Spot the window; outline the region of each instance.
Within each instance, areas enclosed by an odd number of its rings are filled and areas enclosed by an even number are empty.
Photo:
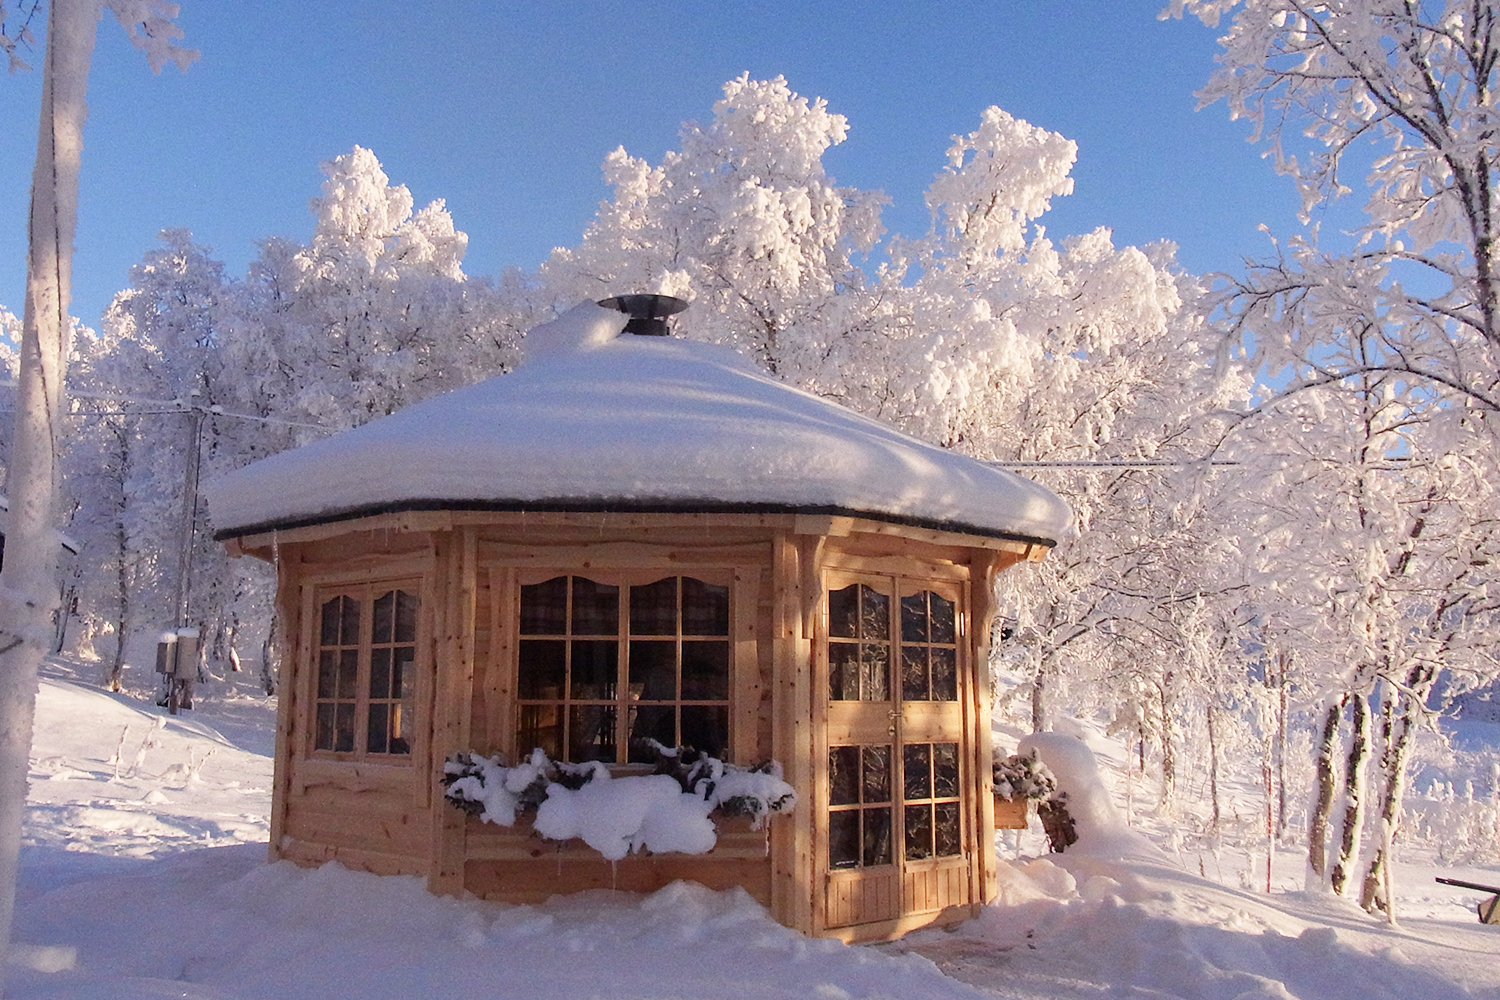
[[[833,701],[891,701],[891,651],[897,638],[892,634],[891,597],[866,584],[853,584],[828,593],[828,636],[829,698]],[[958,695],[956,604],[933,591],[925,590],[900,598],[901,701],[957,701]]]
[[[347,589],[334,596],[320,598],[313,750],[342,754],[409,758],[416,675],[417,624],[419,603],[414,584],[374,585]]]
[[[555,759],[620,763],[654,759],[642,742],[650,738],[666,746],[688,746],[721,757],[728,747],[729,693],[729,587],[682,575],[640,583],[608,583],[581,576],[561,576],[520,588],[517,752],[524,754],[537,747]]]
[[[886,745],[832,746],[829,752],[829,869],[869,867],[892,864],[892,774],[891,747]]]
[[[905,857],[908,861],[961,855],[958,743],[918,743],[903,746],[904,818]]]

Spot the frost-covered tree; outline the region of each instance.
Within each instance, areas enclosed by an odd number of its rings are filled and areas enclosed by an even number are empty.
[[[1255,419],[1282,405],[1299,412],[1301,424],[1334,431],[1318,436],[1325,454],[1355,461],[1309,475],[1298,489],[1324,498],[1329,512],[1322,525],[1309,525],[1299,543],[1317,553],[1330,585],[1327,605],[1340,626],[1331,640],[1348,658],[1324,692],[1310,868],[1337,889],[1358,890],[1367,908],[1389,906],[1383,891],[1412,730],[1428,720],[1427,698],[1442,676],[1486,669],[1468,635],[1487,615],[1487,528],[1496,510],[1490,490],[1500,457],[1493,435],[1500,382],[1500,333],[1496,277],[1496,137],[1491,114],[1497,46],[1495,5],[1457,0],[1351,0],[1313,4],[1297,0],[1176,0],[1167,12],[1195,14],[1211,24],[1231,14],[1219,68],[1200,95],[1205,104],[1224,99],[1235,116],[1248,118],[1279,170],[1297,181],[1305,215],[1350,193],[1367,158],[1365,221],[1350,245],[1325,245],[1317,227],[1278,243],[1275,258],[1226,283],[1223,301],[1231,319],[1231,343],[1276,383]],[[1369,795],[1364,775],[1372,754],[1378,758],[1379,848],[1361,844]],[[1340,773],[1343,811],[1331,858],[1324,860],[1322,817],[1329,815]],[[1453,485],[1476,469],[1467,491]]]
[[[110,636],[109,648],[103,652],[106,683],[118,688],[130,639],[186,623],[203,628],[210,657],[234,662],[241,601],[267,583],[246,564],[230,560],[213,540],[202,506],[192,494],[196,474],[224,467],[258,428],[225,411],[224,401],[235,397],[239,374],[227,369],[218,331],[224,300],[233,293],[220,264],[183,229],[162,232],[162,244],[132,269],[130,288],[117,294],[106,313],[102,337],[81,339],[70,377],[76,430],[66,469],[68,491],[78,507],[69,528],[81,543],[80,563],[88,568],[77,612],[84,626],[80,651],[100,655],[92,639]]]
[[[829,111],[824,101],[800,97],[782,77],[759,82],[743,76],[726,84],[709,125],[684,125],[681,152],[671,152],[655,167],[619,148],[607,156],[603,171],[615,194],[586,230],[580,246],[556,251],[541,270],[540,282],[560,304],[617,294],[623,289],[654,291],[691,298],[695,308],[683,325],[693,336],[738,347],[775,375],[800,383],[815,383],[827,373],[829,339],[864,322],[868,300],[854,294],[864,282],[853,258],[872,248],[880,234],[879,213],[883,195],[838,186],[822,165],[822,155],[847,136],[846,118]]]
[[[1463,395],[1489,410],[1500,410],[1500,284],[1497,280],[1497,161],[1500,144],[1492,119],[1500,10],[1490,3],[1467,0],[1173,0],[1169,13],[1193,13],[1212,25],[1230,13],[1219,69],[1199,96],[1205,105],[1224,99],[1235,117],[1248,119],[1279,171],[1293,178],[1301,192],[1303,216],[1350,193],[1368,156],[1374,156],[1363,182],[1365,219],[1353,248],[1323,248],[1316,228],[1283,243],[1272,261],[1254,266],[1231,290],[1235,330],[1249,335],[1258,359],[1274,370],[1290,366],[1289,392],[1314,383],[1345,382],[1367,372],[1391,372],[1420,379],[1437,391]]]
[[[26,297],[20,353],[18,403],[12,436],[8,484],[11,507],[8,557],[0,571],[0,709],[0,966],[8,952],[39,662],[53,639],[52,615],[56,606],[57,555],[54,528],[58,446],[69,317],[70,276],[87,82],[97,24],[105,8],[112,11],[157,72],[169,59],[184,69],[197,55],[175,44],[181,33],[171,22],[177,8],[164,0],[53,0],[46,32],[39,136],[30,207]],[[29,22],[36,4],[23,12]]]
[[[413,198],[405,185],[392,185],[372,152],[359,148],[324,164],[323,196],[310,203],[316,219],[312,243],[306,247],[281,239],[268,240],[223,317],[225,362],[244,374],[234,404],[257,416],[288,418],[332,430],[362,423],[439,392],[504,370],[514,362],[515,323],[486,282],[467,278],[460,268],[467,242],[439,200],[413,213]],[[299,437],[289,430],[240,455],[241,461],[284,448]]]

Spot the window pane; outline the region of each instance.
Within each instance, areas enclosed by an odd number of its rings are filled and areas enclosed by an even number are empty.
[[[326,649],[319,652],[319,658],[317,692],[317,698],[322,699],[330,699],[336,697],[337,672],[335,667],[336,661],[335,651]]]
[[[932,748],[930,744],[910,744],[903,747],[903,764],[904,794],[906,799],[932,799],[931,762],[931,752]]]
[[[397,591],[397,609],[394,638],[396,643],[416,643],[417,615],[419,604],[418,597],[404,591]]]
[[[527,635],[561,635],[566,633],[566,615],[567,577],[558,577],[546,582],[521,588],[520,632]]]
[[[402,704],[397,703],[390,706],[390,719],[388,752],[394,754],[407,754],[411,752],[405,729],[406,709]]]
[[[863,803],[887,802],[891,801],[891,750],[889,746],[876,745],[863,747],[862,774],[862,783]]]
[[[860,700],[867,701],[890,701],[890,692],[889,647],[882,644],[868,644],[862,643],[859,648],[861,657],[860,664],[861,685]]]
[[[394,628],[395,591],[391,591],[384,594],[375,600],[372,621],[372,642],[378,644],[391,642]]]
[[[829,699],[835,701],[857,701],[859,697],[858,645],[851,643],[829,643],[829,674],[830,688]]]
[[[340,633],[340,645],[355,645],[359,644],[360,603],[349,597],[345,596],[340,599],[342,607]]]
[[[353,699],[357,697],[356,682],[358,670],[358,649],[345,649],[341,651],[338,668],[337,691],[337,697],[343,699]]]
[[[829,636],[836,638],[857,638],[858,605],[857,605],[859,585],[852,585],[845,588],[830,592],[828,596]]]
[[[575,763],[596,760],[611,762],[616,761],[616,710],[614,706],[587,705],[572,707],[569,712],[569,747],[568,760]]]
[[[915,701],[931,700],[927,658],[928,646],[902,646],[902,696],[904,700]]]
[[[680,709],[682,730],[680,740],[681,745],[692,747],[711,756],[721,757],[728,746],[728,708],[721,706],[684,706]]]
[[[632,700],[659,701],[675,701],[677,686],[676,667],[677,645],[675,641],[648,640],[632,640],[629,644],[629,671],[630,696]]]
[[[933,791],[936,798],[955,797],[959,796],[959,780],[958,747],[957,743],[939,743],[933,745],[934,779]]]
[[[650,584],[630,587],[630,631],[632,635],[675,635],[677,630],[677,577],[672,577]]]
[[[389,716],[389,706],[385,704],[369,705],[368,715],[367,738],[367,745],[366,752],[371,753],[387,753],[387,724]]]
[[[393,670],[391,688],[392,696],[409,702],[414,694],[414,672],[415,646],[394,647],[392,652],[393,660]]]
[[[687,700],[727,700],[729,689],[729,644],[725,642],[686,642],[682,643],[682,699]]]
[[[682,632],[686,635],[705,635],[716,636],[729,634],[729,587],[709,584],[685,576],[682,580]]]
[[[571,642],[570,685],[569,697],[573,699],[600,700],[613,700],[616,695],[619,645],[615,640],[575,640]]]
[[[867,639],[888,640],[890,631],[890,597],[867,586],[861,585],[861,637]]]
[[[341,607],[341,598],[335,598],[323,604],[321,612],[320,646],[331,646],[338,645]]]
[[[355,706],[353,702],[339,702],[335,706],[333,749],[338,752],[352,752],[354,748]]]
[[[960,818],[960,805],[954,802],[939,803],[934,806],[935,821],[934,826],[936,855],[943,857],[956,856],[962,853]]]
[[[562,708],[556,705],[521,705],[520,710],[520,724],[518,736],[518,749],[523,757],[528,756],[531,749],[541,749],[551,759],[562,759]]]
[[[582,577],[573,577],[572,635],[617,635],[619,616],[619,587],[601,584]]]
[[[932,665],[932,700],[941,701],[956,701],[958,697],[958,689],[956,659],[956,652],[953,648],[933,647],[931,651]]]
[[[891,826],[891,809],[887,808],[861,810],[863,825],[863,841],[862,862],[865,867],[892,864]]]
[[[924,804],[904,807],[905,835],[905,859],[910,860],[921,860],[932,856],[932,814],[930,805]]]
[[[316,717],[315,750],[332,750],[334,745],[334,711],[335,705],[331,702],[317,704]]]
[[[860,748],[856,746],[832,746],[829,752],[829,772],[830,804],[835,805],[858,804]]]
[[[831,813],[829,817],[829,865],[830,869],[853,868],[858,866],[860,857],[859,810],[845,810]]]
[[[519,642],[519,697],[525,699],[562,699],[566,669],[565,640],[546,640],[524,639]]]
[[[956,640],[956,616],[954,603],[945,599],[934,592],[930,597],[931,642],[953,644]]]
[[[373,699],[385,699],[391,697],[391,652],[390,647],[371,649],[371,659],[369,697]]]
[[[926,592],[901,598],[901,615],[902,633],[901,637],[904,642],[928,642],[928,624]]]
[[[652,738],[668,748],[679,746],[676,730],[675,708],[670,705],[632,705],[629,710],[630,742],[629,748],[630,762],[655,762],[655,755],[639,742]]]

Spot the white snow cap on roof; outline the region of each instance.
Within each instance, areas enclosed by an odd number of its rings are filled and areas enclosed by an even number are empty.
[[[518,509],[802,510],[870,515],[987,534],[1056,541],[1068,526],[1070,510],[1054,493],[1028,480],[927,443],[750,369],[728,348],[673,338],[620,335],[626,315],[587,301],[526,334],[524,363],[514,372],[428,400],[390,416],[247,466],[206,484],[215,531],[223,536],[395,509],[445,505]]]

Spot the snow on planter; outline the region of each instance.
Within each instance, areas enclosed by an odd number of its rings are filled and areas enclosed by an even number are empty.
[[[730,814],[753,816],[756,828],[770,815],[791,811],[796,801],[795,791],[780,776],[779,765],[757,770],[736,767],[704,755],[679,777],[667,774],[612,776],[607,766],[597,761],[577,765],[550,761],[538,748],[519,766],[505,767],[498,756],[482,757],[466,754],[446,763],[447,798],[456,806],[477,814],[482,821],[513,826],[520,811],[534,806],[533,830],[551,840],[580,839],[612,862],[635,852],[702,854],[714,849],[718,838],[709,814],[718,808]],[[675,759],[679,750],[657,747],[664,756]]]

